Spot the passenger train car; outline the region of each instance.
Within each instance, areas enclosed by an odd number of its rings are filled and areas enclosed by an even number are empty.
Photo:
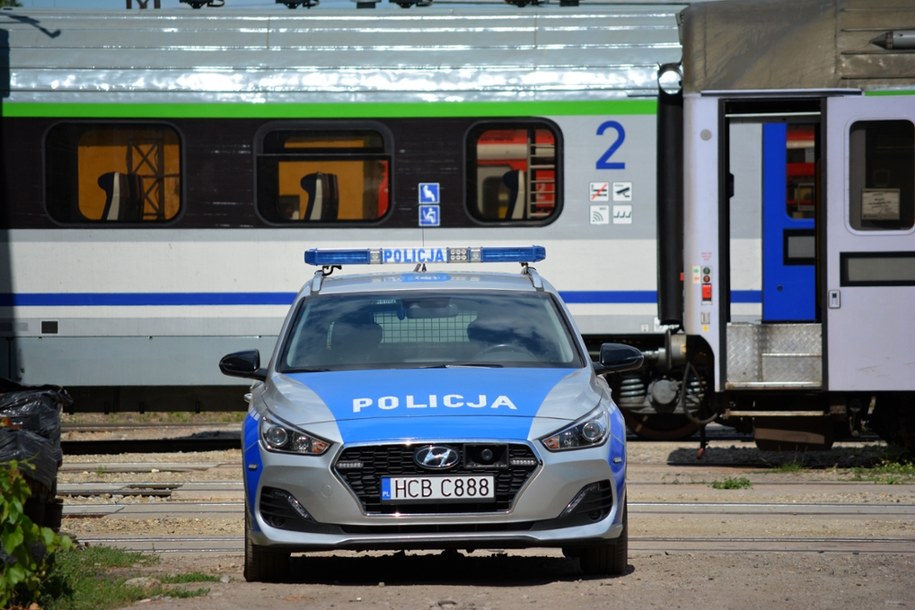
[[[295,291],[309,276],[302,253],[311,247],[542,244],[548,255],[537,267],[556,284],[590,346],[609,340],[633,343],[649,356],[646,369],[611,381],[632,429],[649,437],[683,436],[712,420],[760,430],[760,443],[805,431],[800,440],[820,442],[857,430],[879,403],[908,414],[915,374],[901,343],[913,324],[894,307],[913,300],[911,184],[898,185],[898,173],[911,166],[912,141],[898,125],[910,124],[915,75],[901,24],[915,25],[911,9],[898,0],[742,3],[598,2],[587,4],[424,3],[405,10],[377,3],[278,12],[221,8],[105,12],[0,11],[3,208],[0,242],[0,373],[22,382],[67,386],[80,410],[242,409],[242,390],[216,368],[220,355],[256,345],[269,354]],[[858,116],[897,138],[885,146],[865,135],[850,136],[846,124]],[[892,166],[859,170],[859,155],[872,153]],[[675,92],[658,88],[659,67],[674,71]],[[778,333],[810,340],[787,348],[772,337]],[[857,205],[858,221],[831,208]]]
[[[682,91],[661,95],[661,106],[682,111],[682,126],[661,130],[683,136],[669,151],[683,150],[659,166],[682,169],[682,206],[670,195],[659,203],[661,260],[659,276],[669,282],[682,273],[682,286],[671,283],[661,291],[661,321],[683,327],[667,347],[682,356],[684,388],[701,385],[705,403],[693,413],[754,431],[759,446],[827,445],[861,431],[862,422],[889,438],[915,448],[915,362],[911,350],[915,327],[910,305],[915,302],[915,5],[901,0],[828,0],[758,3],[743,1],[693,5],[681,14]]]
[[[2,102],[4,211],[3,256],[3,370],[19,382],[63,384],[84,410],[220,409],[242,405],[242,394],[215,366],[222,355],[251,345],[252,336],[268,354],[293,296],[313,272],[303,263],[303,251],[319,247],[543,244],[549,251],[541,269],[559,280],[585,334],[597,335],[651,332],[655,327],[655,107],[657,66],[680,57],[675,14],[685,5],[605,5],[586,10],[558,6],[521,9],[500,3],[363,10],[352,7],[271,11],[189,10],[0,12],[9,60]]]

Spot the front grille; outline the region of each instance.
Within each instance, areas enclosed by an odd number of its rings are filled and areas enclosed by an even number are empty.
[[[460,459],[458,465],[444,472],[435,472],[422,468],[414,462],[414,454],[422,445],[388,445],[349,447],[343,450],[335,463],[335,471],[359,499],[366,514],[394,514],[489,513],[509,510],[520,489],[539,466],[539,461],[529,446],[518,444],[506,445],[471,443],[447,445],[460,453]],[[495,485],[495,501],[451,503],[447,502],[419,503],[394,503],[381,501],[381,478],[385,476],[433,476],[437,474],[458,475],[493,475]],[[485,464],[476,458],[488,448],[493,455],[505,457],[495,463]]]

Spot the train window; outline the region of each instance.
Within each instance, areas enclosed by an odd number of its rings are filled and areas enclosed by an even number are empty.
[[[915,175],[912,170],[915,165],[915,126],[912,122],[903,120],[855,121],[850,130],[849,182],[850,225],[855,229],[866,231],[881,230],[909,230],[915,225]]]
[[[787,229],[783,231],[783,258],[785,265],[813,265],[816,261],[816,242],[814,230],[798,229],[791,230]]]
[[[480,221],[514,222],[551,220],[560,209],[558,181],[561,172],[557,130],[545,123],[538,123],[482,125],[471,131],[469,142],[468,202],[470,215]]]
[[[816,125],[787,125],[786,144],[786,173],[787,187],[786,200],[788,216],[795,219],[814,218],[815,214],[816,188]]]
[[[862,252],[860,253],[841,253],[840,257],[841,263],[841,286],[910,286],[915,285],[915,255],[911,252]]]
[[[51,128],[46,139],[46,166],[45,181],[48,211],[52,218],[63,223],[95,223],[126,224],[164,222],[174,219],[181,209],[181,149],[179,136],[174,128],[165,125],[120,123],[112,124],[64,123]]]
[[[286,126],[270,128],[261,134],[258,144],[257,161],[257,207],[261,216],[270,222],[284,224],[367,222],[381,219],[388,212],[391,175],[391,155],[387,148],[389,142],[379,129],[334,129],[323,126]]]

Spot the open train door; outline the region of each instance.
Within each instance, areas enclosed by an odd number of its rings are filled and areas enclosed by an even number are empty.
[[[865,420],[883,436],[915,448],[915,314],[915,105],[911,65],[913,40],[911,4],[894,0],[826,0],[819,2],[731,0],[691,3],[681,14],[684,158],[683,329],[690,337],[689,348],[712,361],[715,407],[724,422],[740,429],[752,428],[759,447],[826,446],[861,429]]]
[[[915,316],[912,311],[915,304],[915,99],[911,96],[870,96],[834,97],[827,100],[827,154],[826,215],[827,364],[829,390],[868,393],[889,392],[882,397],[897,406],[905,396],[893,393],[915,390]]]
[[[759,92],[722,99],[718,107],[724,129],[718,171],[719,289],[715,290],[714,264],[708,264],[709,274],[702,267],[697,282],[712,284],[702,298],[709,311],[710,328],[717,325],[720,330],[719,358],[720,390],[728,395],[724,421],[742,429],[752,429],[759,448],[830,447],[835,437],[828,409],[808,399],[825,389],[824,338],[821,285],[822,259],[816,255],[824,216],[819,185],[823,161],[822,138],[823,104],[830,92],[793,96]]]

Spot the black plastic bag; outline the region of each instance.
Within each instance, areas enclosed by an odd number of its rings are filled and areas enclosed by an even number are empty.
[[[47,441],[47,450],[55,463],[59,465],[63,461],[60,442],[61,432],[60,416],[63,408],[72,405],[72,398],[63,388],[51,385],[39,386],[26,386],[0,378],[0,428],[14,432],[23,431],[32,433]],[[21,460],[21,458],[8,456],[6,451],[18,456],[20,451],[27,451],[34,448],[33,441],[24,441],[15,450],[9,440],[5,445],[8,451],[0,447],[0,463],[14,459]]]

